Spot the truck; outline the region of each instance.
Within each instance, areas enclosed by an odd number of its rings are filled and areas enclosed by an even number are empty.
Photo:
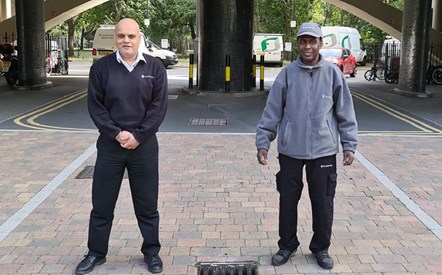
[[[108,54],[112,53],[117,50],[115,43],[115,25],[101,25],[96,31],[94,36],[92,54],[93,62]],[[151,41],[141,32],[141,42],[139,48],[140,51],[144,53],[160,59],[163,63],[166,68],[171,65],[174,65],[178,63],[178,59],[176,54],[174,52],[160,48],[160,47]]]
[[[363,66],[367,63],[367,53],[362,41],[361,36],[358,30],[354,28],[343,26],[323,26],[321,27],[323,38],[323,48],[338,48],[336,47],[346,48],[350,50],[353,56],[355,56],[357,63]]]
[[[256,55],[255,63],[259,63],[261,55],[264,55],[264,62],[268,64],[269,63],[277,64],[282,67],[284,59],[284,51],[283,36],[282,34],[268,33],[254,33],[253,38],[253,46],[252,55]]]

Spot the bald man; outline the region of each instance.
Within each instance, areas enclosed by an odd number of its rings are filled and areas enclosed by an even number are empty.
[[[114,216],[114,212],[125,169],[127,169],[135,213],[143,239],[141,248],[148,270],[152,273],[162,272],[163,264],[159,254],[160,249],[159,234],[159,214],[157,209],[159,177],[158,166],[158,144],[156,134],[166,114],[168,95],[167,77],[165,68],[161,61],[139,51],[141,36],[139,26],[133,19],[123,19],[115,26],[115,42],[118,50],[94,63],[90,70],[88,89],[88,111],[99,132],[97,143],[97,155],[92,184],[92,200],[93,208],[90,214],[88,246],[89,252],[78,265],[75,274],[85,274],[90,272],[98,265],[103,264],[106,260],[109,239]]]

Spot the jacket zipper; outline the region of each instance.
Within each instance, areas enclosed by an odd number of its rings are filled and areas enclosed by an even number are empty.
[[[311,142],[312,144],[311,137],[311,97],[313,93],[312,92],[308,92],[308,106],[307,113],[308,111],[307,130],[307,142],[308,140],[307,153],[309,157],[311,154]],[[308,90],[308,91],[312,91],[313,85],[313,71],[311,68],[309,73],[310,77],[310,81],[309,84],[310,86]]]

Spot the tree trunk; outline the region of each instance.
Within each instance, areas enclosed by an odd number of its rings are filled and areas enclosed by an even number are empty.
[[[226,90],[228,84],[232,91],[239,91],[250,90],[252,63],[251,55],[252,51],[253,21],[253,0],[203,0],[201,4],[202,8],[201,10],[202,14],[200,25],[204,26],[201,35],[201,49],[199,61],[199,76],[200,74],[199,89],[204,90],[222,92]],[[226,80],[226,64],[230,57],[230,81]]]
[[[68,57],[73,57],[74,55],[74,49],[73,45],[75,28],[75,24],[74,19],[71,18],[66,21],[68,26]]]

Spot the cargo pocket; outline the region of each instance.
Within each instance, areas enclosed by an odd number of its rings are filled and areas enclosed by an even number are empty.
[[[280,185],[281,179],[281,175],[280,171],[276,173],[276,188],[279,193],[280,191]]]
[[[336,174],[331,174],[328,176],[327,191],[327,196],[329,197],[333,197],[335,196],[335,192],[337,183],[337,174],[335,173]]]

